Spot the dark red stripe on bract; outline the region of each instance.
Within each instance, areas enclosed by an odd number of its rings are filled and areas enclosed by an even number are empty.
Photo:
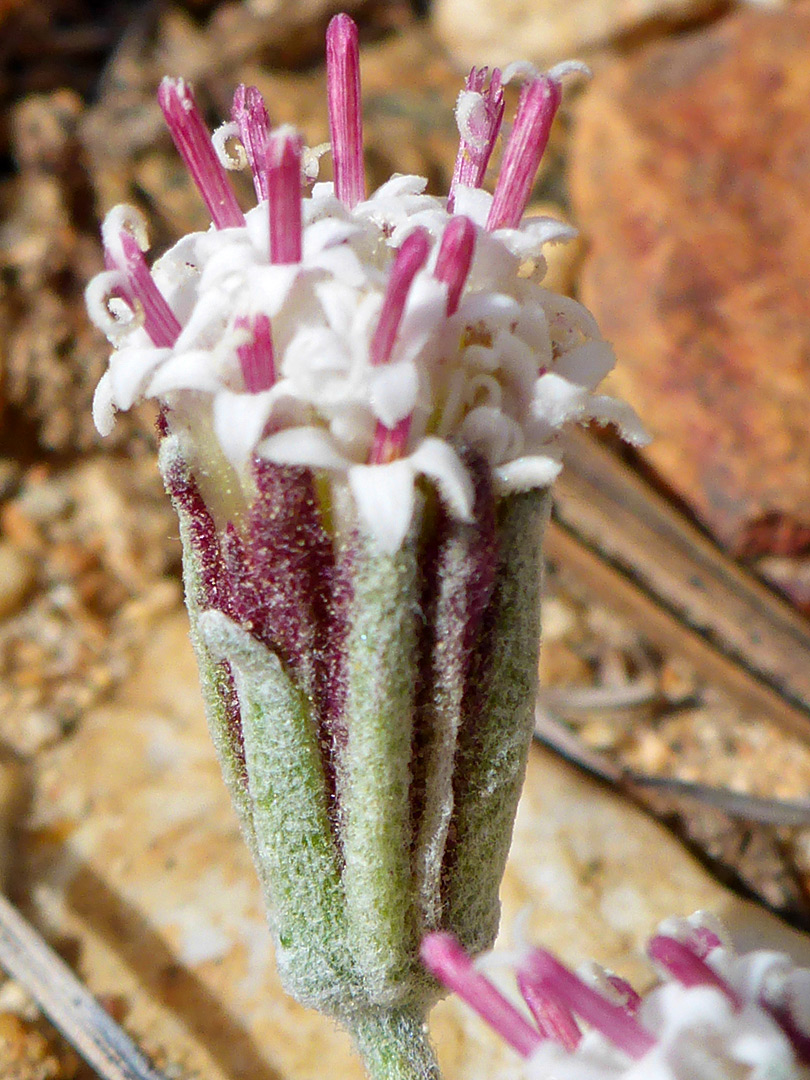
[[[336,572],[333,541],[324,528],[312,470],[255,460],[254,473],[258,494],[249,510],[244,538],[240,539],[232,528],[227,531],[225,549],[227,567],[232,583],[233,617],[260,642],[277,653],[312,705],[321,747],[330,803],[335,801],[335,733],[341,721],[345,691],[342,651],[346,630],[346,576]]]
[[[231,615],[231,592],[221,550],[219,537],[215,523],[203,499],[196,482],[187,465],[178,458],[171,464],[164,478],[167,490],[179,515],[184,519],[188,532],[189,540],[198,560],[199,574],[198,595],[192,598],[201,610],[213,608]]]

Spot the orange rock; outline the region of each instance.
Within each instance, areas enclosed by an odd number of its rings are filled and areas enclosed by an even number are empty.
[[[591,244],[581,292],[620,356],[615,383],[636,407],[655,438],[645,454],[660,474],[722,541],[741,554],[794,554],[810,545],[810,127],[807,103],[810,98],[810,7],[806,3],[779,10],[745,10],[707,29],[651,46],[602,70],[582,100],[573,143],[571,189],[578,220]]]

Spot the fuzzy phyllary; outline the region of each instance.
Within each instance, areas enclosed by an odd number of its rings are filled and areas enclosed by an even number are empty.
[[[210,230],[186,236],[149,267],[145,221],[133,207],[111,209],[102,230],[108,268],[87,287],[88,309],[115,347],[95,399],[95,423],[104,434],[118,412],[147,397],[160,402],[160,468],[180,519],[188,608],[212,736],[263,885],[284,984],[295,997],[336,1017],[353,1032],[373,1078],[436,1077],[424,1022],[438,987],[419,962],[419,942],[428,931],[450,930],[474,953],[491,945],[499,919],[498,893],[532,730],[539,626],[540,549],[551,483],[561,467],[560,432],[570,422],[616,423],[633,440],[644,437],[630,409],[594,390],[615,359],[585,308],[542,287],[544,245],[568,239],[572,230],[552,219],[523,217],[570,64],[548,72],[472,70],[458,101],[460,148],[448,196],[431,195],[420,177],[396,175],[369,196],[365,188],[357,32],[348,16],[336,16],[327,34],[328,102],[334,183],[316,182],[321,148],[308,149],[290,126],[272,130],[264,101],[253,86],[236,89],[231,120],[210,136],[187,82],[166,78],[158,91],[169,129],[212,217]],[[492,195],[483,187],[504,114],[502,82],[512,74],[525,80]],[[232,191],[226,168],[250,168],[259,204],[244,213]]]

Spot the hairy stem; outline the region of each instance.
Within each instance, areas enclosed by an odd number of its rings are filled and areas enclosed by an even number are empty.
[[[358,1049],[365,1063],[370,1080],[442,1080],[434,1053],[429,1041],[426,1021],[423,1016],[408,1011],[392,1010],[372,1010],[353,1018],[350,1025],[353,1031]]]

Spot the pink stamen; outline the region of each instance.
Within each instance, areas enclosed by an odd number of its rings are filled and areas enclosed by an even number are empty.
[[[426,262],[431,247],[428,231],[420,227],[408,235],[397,251],[391,271],[377,327],[370,346],[370,362],[373,367],[386,363],[390,358],[401,321],[410,288],[417,273]]]
[[[710,986],[720,990],[736,1009],[740,1009],[742,1004],[737,994],[717,974],[708,964],[685,944],[675,938],[665,935],[656,935],[649,941],[647,951],[651,959],[665,969],[679,982],[685,987]]]
[[[269,208],[270,252],[271,262],[275,264],[288,264],[301,262],[302,249],[302,217],[301,172],[302,138],[292,127],[282,127],[271,134],[266,146],[266,178]]]
[[[242,227],[246,222],[229,182],[224,168],[214,150],[209,132],[196,102],[192,88],[185,80],[164,77],[158,90],[158,100],[163,112],[173,141],[202,197],[217,228]]]
[[[722,947],[723,943],[716,933],[704,926],[699,926],[694,928],[686,943],[691,951],[702,959],[704,959],[713,951],[717,948]]]
[[[517,228],[527,206],[540,161],[547,145],[552,124],[561,100],[560,84],[546,76],[541,76],[525,86],[521,93],[514,125],[505,151],[486,226],[491,231],[500,228]]]
[[[144,327],[155,346],[161,348],[173,346],[181,330],[180,324],[154,281],[136,237],[126,229],[122,229],[119,234],[120,252],[106,248],[105,259],[108,267],[116,269],[125,278],[126,294],[124,298],[130,307],[140,306],[143,313]]]
[[[571,1012],[554,999],[540,990],[537,985],[528,981],[522,973],[517,975],[517,985],[535,1020],[541,1033],[545,1036],[559,1043],[568,1051],[574,1051],[578,1045],[581,1038],[581,1032]]]
[[[252,321],[246,316],[238,316],[235,321],[235,326],[240,329],[249,329],[253,335],[251,340],[237,347],[237,353],[240,363],[246,389],[250,393],[257,393],[269,389],[274,385],[276,378],[270,319],[265,314],[259,314]]]
[[[239,125],[241,141],[244,148],[252,175],[257,198],[261,201],[268,198],[266,174],[264,166],[265,151],[270,129],[269,116],[262,95],[256,87],[240,84],[235,91],[231,115],[233,120]]]
[[[483,115],[479,115],[471,129],[475,143],[461,137],[448,197],[448,210],[452,212],[457,186],[461,185],[472,188],[481,188],[489,161],[502,124],[504,109],[504,99],[499,68],[493,69],[488,88],[486,84],[488,68],[477,69],[473,67],[465,83],[465,91],[479,93],[483,99]]]
[[[641,997],[628,981],[616,975],[607,973],[605,977],[608,983],[611,987],[622,999],[622,1007],[631,1015],[635,1015],[641,1004]]]
[[[429,234],[422,228],[418,228],[404,240],[395,257],[375,334],[370,345],[369,355],[371,366],[386,364],[390,358],[402,318],[409,291],[416,274],[426,262],[430,248]],[[407,415],[391,430],[378,421],[369,460],[369,464],[384,464],[402,456],[410,433],[411,417]]]
[[[388,428],[378,420],[369,459],[369,464],[387,464],[403,456],[406,449],[411,427],[412,416],[406,416],[396,424],[392,430]]]
[[[471,220],[463,216],[456,216],[448,225],[443,235],[434,272],[436,279],[448,285],[447,316],[454,314],[458,307],[462,291],[468,277],[474,253],[476,237],[475,226]]]
[[[612,1043],[633,1059],[640,1059],[654,1047],[655,1039],[637,1020],[630,1016],[624,1008],[609,1001],[595,990],[588,986],[547,951],[535,949],[526,955],[520,966],[519,974],[545,998],[549,998],[579,1016],[598,1030]]]
[[[364,168],[358,33],[356,24],[347,14],[337,14],[329,24],[326,36],[327,90],[330,129],[336,196],[350,209],[365,198],[365,172]]]
[[[423,940],[420,951],[423,962],[439,981],[454,991],[506,1041],[524,1058],[530,1057],[542,1042],[542,1037],[498,991],[483,975],[476,971],[472,962],[453,935],[441,932],[428,934]]]

